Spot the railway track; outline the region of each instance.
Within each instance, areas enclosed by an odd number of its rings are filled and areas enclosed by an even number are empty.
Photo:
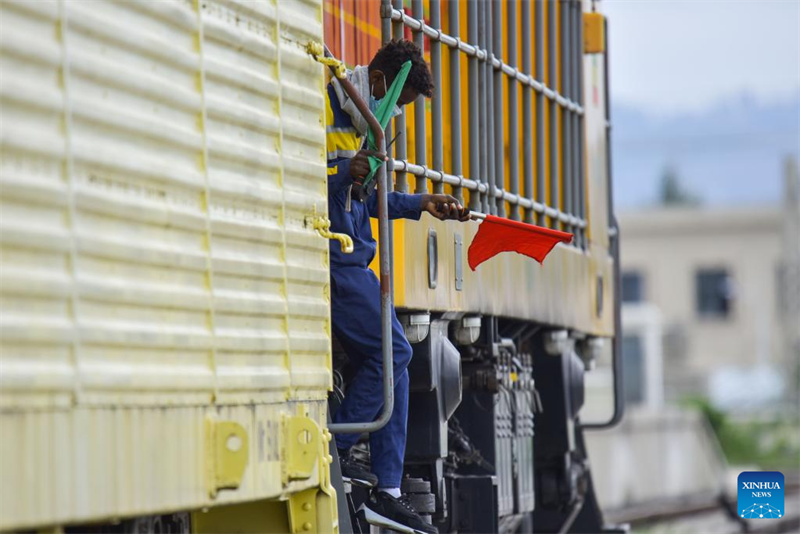
[[[785,499],[786,514],[782,519],[759,520],[742,519],[737,515],[735,497],[732,499],[724,495],[709,496],[705,495],[692,495],[679,499],[674,499],[643,504],[607,512],[605,516],[608,521],[615,524],[630,523],[632,531],[653,534],[722,534],[753,533],[774,534],[779,533],[800,532],[800,481],[794,480],[787,483]]]

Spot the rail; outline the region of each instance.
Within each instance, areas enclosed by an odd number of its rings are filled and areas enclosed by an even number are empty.
[[[609,420],[605,422],[581,424],[582,428],[593,430],[608,429],[618,424],[622,419],[625,410],[624,397],[622,350],[621,295],[620,233],[614,209],[613,194],[613,179],[611,153],[611,139],[612,127],[609,89],[610,85],[609,66],[609,46],[607,40],[604,54],[605,90],[605,113],[606,157],[608,188],[607,202],[609,218],[608,222],[611,251],[614,263],[614,336],[612,348],[612,363],[614,390],[614,410]],[[608,36],[608,23],[606,19],[604,33]]]
[[[379,260],[381,307],[382,367],[383,375],[383,408],[378,418],[372,421],[328,424],[328,429],[333,433],[365,433],[377,431],[385,426],[391,417],[394,407],[394,376],[392,346],[392,311],[391,266],[389,235],[387,179],[386,161],[379,166],[376,177],[378,202],[379,242]],[[365,117],[375,137],[379,153],[385,153],[386,147],[384,131],[364,100],[349,80],[345,78],[339,78],[342,87],[355,104],[360,113]],[[326,45],[324,49],[325,57],[329,58],[333,57]],[[336,65],[328,65],[333,74],[337,75]]]
[[[448,2],[449,34],[441,29],[441,1],[430,0],[427,23],[423,16],[423,0],[411,0],[411,16],[403,10],[403,0],[382,0],[381,8],[383,41],[403,37],[405,27],[413,32],[415,42],[422,47],[425,37],[430,39],[431,69],[436,88],[431,103],[431,165],[428,161],[425,98],[421,95],[414,105],[415,161],[408,161],[405,139],[398,139],[392,164],[396,190],[409,191],[408,175],[415,176],[414,193],[427,192],[429,180],[435,192],[444,192],[444,185],[451,186],[455,197],[464,202],[464,189],[470,192],[469,209],[574,232],[574,246],[586,249],[586,215],[582,50],[583,34],[582,8],[579,0],[555,0],[548,2],[506,1],[506,22],[503,26],[503,2],[471,0],[467,2],[467,36],[464,40],[460,24],[460,2]],[[444,170],[444,154],[442,94],[442,44],[449,49],[450,138],[447,143],[451,158],[450,173]],[[461,72],[461,53],[468,58],[468,147],[469,177],[463,176]],[[394,120],[398,132],[406,128],[405,112]],[[517,65],[517,31],[521,38],[522,65]],[[522,127],[520,136],[518,98],[520,88],[522,92]],[[509,57],[501,58],[505,39]],[[544,54],[548,53],[546,84]],[[545,144],[545,130],[551,142]],[[504,89],[504,75],[509,81]]]

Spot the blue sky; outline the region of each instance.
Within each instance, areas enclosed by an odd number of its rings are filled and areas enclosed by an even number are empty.
[[[622,210],[655,204],[660,178],[667,166],[675,168],[684,186],[708,205],[778,204],[781,196],[781,170],[783,157],[800,153],[800,1],[661,0],[603,0],[602,9],[609,18],[614,135],[615,199]]]
[[[609,18],[613,93],[616,99],[659,115],[703,110],[723,100],[746,93],[762,104],[789,98],[800,91],[800,0],[604,0],[601,7]]]

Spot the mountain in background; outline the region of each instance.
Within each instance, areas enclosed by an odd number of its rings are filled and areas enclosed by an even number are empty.
[[[781,199],[783,159],[788,155],[800,156],[800,95],[788,101],[762,104],[745,95],[736,99],[723,102],[701,113],[691,113],[661,117],[617,101],[612,108],[615,203],[620,210],[658,204],[662,178],[669,168],[675,173],[682,187],[705,205],[732,205],[777,204]]]

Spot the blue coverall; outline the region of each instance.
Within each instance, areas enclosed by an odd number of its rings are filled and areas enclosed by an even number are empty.
[[[343,403],[333,418],[336,423],[373,421],[383,409],[382,381],[382,347],[379,279],[368,267],[375,255],[377,246],[372,234],[369,217],[377,217],[377,194],[373,195],[363,203],[353,199],[350,212],[346,210],[349,188],[353,180],[350,174],[350,160],[360,148],[364,138],[358,136],[349,115],[342,110],[333,88],[329,84],[327,92],[327,133],[329,214],[332,232],[349,234],[354,241],[354,253],[343,255],[338,242],[331,241],[330,255],[331,263],[332,330],[358,371],[348,389]],[[412,356],[412,350],[393,309],[392,316],[395,399],[394,409],[387,425],[370,435],[370,448],[372,471],[378,478],[380,488],[400,488],[406,442],[409,381],[407,367]],[[391,191],[388,195],[389,218],[393,219],[404,218],[419,220],[421,213],[421,196]],[[350,449],[358,439],[358,434],[340,434],[336,436],[338,449]]]

